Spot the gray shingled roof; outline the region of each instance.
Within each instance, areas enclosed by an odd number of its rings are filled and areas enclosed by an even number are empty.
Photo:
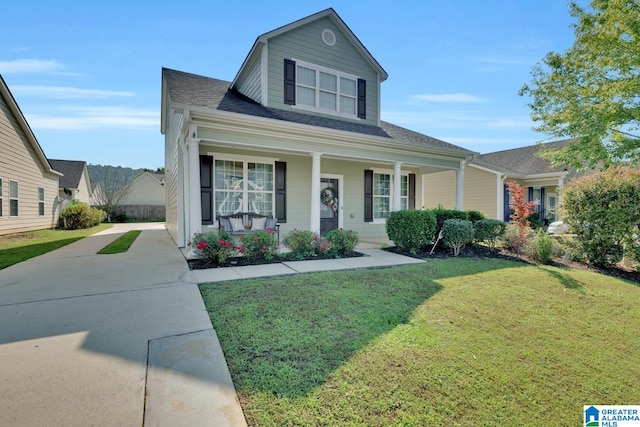
[[[163,77],[167,84],[167,89],[172,102],[179,105],[200,107],[284,121],[364,134],[373,136],[386,137],[399,141],[420,143],[430,147],[459,151],[463,154],[472,155],[472,151],[386,122],[381,122],[381,127],[361,124],[353,122],[305,114],[265,107],[230,89],[231,82],[221,80],[175,70],[163,68]]]
[[[573,142],[573,139],[564,140],[512,149],[478,155],[470,163],[500,172],[524,175],[530,175],[565,171],[565,167],[552,168],[550,162],[543,160],[536,153],[549,148],[558,148],[566,146]]]
[[[49,159],[53,169],[63,174],[59,179],[59,188],[78,189],[86,163],[85,161],[59,160]]]

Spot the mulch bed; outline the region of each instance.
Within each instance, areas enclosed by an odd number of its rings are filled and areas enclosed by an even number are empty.
[[[261,265],[278,263],[309,260],[318,260],[335,259],[337,258],[325,255],[318,255],[301,259],[285,253],[276,255],[273,259],[267,260],[263,258],[251,259],[243,256],[239,257],[233,257],[228,259],[225,264],[220,264],[212,263],[201,260],[188,260],[189,269],[194,270],[216,268],[235,267],[253,265]],[[361,253],[357,252],[352,252],[339,257],[342,258],[351,258],[365,256]]]
[[[555,259],[547,264],[552,266],[591,271],[618,278],[640,284],[640,273],[621,264],[605,268],[595,266],[578,262],[561,259]],[[503,259],[530,264],[539,264],[538,262],[523,255],[517,255],[500,248],[491,249],[485,246],[473,245],[468,245],[460,250],[459,257],[466,258],[496,258]],[[430,255],[430,248],[426,251],[420,251],[414,254],[400,251],[397,247],[386,248],[387,251],[423,260],[453,257],[451,250],[440,245]]]

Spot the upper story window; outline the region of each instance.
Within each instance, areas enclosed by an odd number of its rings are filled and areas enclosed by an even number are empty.
[[[353,75],[324,67],[300,61],[285,60],[285,90],[284,103],[293,105],[297,108],[350,118],[366,118],[366,81]]]

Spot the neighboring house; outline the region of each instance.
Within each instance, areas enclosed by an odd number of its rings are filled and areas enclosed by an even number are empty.
[[[0,235],[56,227],[58,220],[58,182],[60,175],[47,159],[37,140],[3,78],[0,75]]]
[[[553,168],[549,162],[539,158],[538,152],[546,149],[567,146],[573,140],[562,140],[479,155],[467,163],[464,169],[464,209],[483,211],[490,218],[510,221],[509,195],[505,181],[515,181],[524,187],[527,200],[536,202],[534,210],[540,214],[540,218],[548,223],[558,219],[559,189],[563,187],[568,180],[575,175],[575,171],[564,168]],[[429,185],[424,188],[425,207],[432,208],[441,205],[446,208],[453,208],[455,205],[451,195],[453,188],[451,181],[454,175],[450,172],[443,172],[431,176]]]
[[[59,197],[66,200],[71,200],[76,199],[88,204],[91,202],[92,188],[88,171],[87,165],[85,161],[66,160],[57,160],[51,159],[50,162],[55,169],[63,174],[59,182]]]
[[[165,175],[149,172],[145,172],[130,182],[129,189],[121,202],[121,208],[129,219],[160,220],[164,220],[166,199],[165,192]]]
[[[451,170],[455,179],[463,164],[474,152],[380,120],[381,84],[388,75],[333,9],[329,8],[258,37],[233,81],[229,82],[170,69],[162,69],[161,133],[165,135],[165,159],[167,202],[166,222],[168,230],[179,246],[184,246],[196,231],[216,229],[218,216],[248,211],[277,217],[282,233],[298,228],[321,233],[340,227],[356,230],[363,239],[385,237],[385,219],[392,210],[422,207],[423,184],[433,172]],[[462,204],[462,180],[454,186],[458,203]]]

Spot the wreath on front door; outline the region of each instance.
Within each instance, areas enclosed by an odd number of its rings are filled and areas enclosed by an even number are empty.
[[[338,208],[338,199],[336,196],[335,189],[331,187],[327,187],[322,189],[320,195],[321,201],[324,205],[329,207],[333,210],[334,214],[337,214]]]

